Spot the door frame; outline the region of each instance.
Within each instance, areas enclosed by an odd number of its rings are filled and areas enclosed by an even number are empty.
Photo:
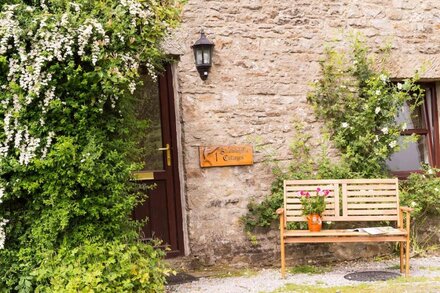
[[[162,122],[166,120],[169,125],[169,133],[171,148],[171,170],[173,179],[172,182],[174,194],[167,194],[167,210],[170,215],[169,218],[173,218],[176,224],[175,226],[169,224],[169,233],[177,236],[177,243],[178,251],[167,251],[167,258],[185,255],[189,253],[186,215],[183,214],[186,201],[183,198],[184,192],[184,188],[182,183],[184,178],[181,166],[183,166],[182,149],[181,129],[179,108],[179,102],[174,98],[178,96],[177,87],[177,79],[175,75],[175,63],[165,64],[164,70],[158,78],[158,83],[161,107],[161,118]],[[135,181],[152,181],[156,179],[163,179],[161,172],[147,171],[139,171],[134,173]],[[164,168],[167,168],[166,163],[166,152],[163,152],[164,164]],[[165,107],[168,111],[164,114],[163,105],[166,101]],[[163,138],[168,130],[162,129]]]
[[[172,165],[173,181],[175,196],[174,194],[175,208],[175,212],[174,216],[176,220],[176,231],[179,250],[178,252],[172,252],[167,253],[167,257],[171,257],[183,255],[185,254],[185,249],[183,233],[182,197],[181,192],[181,181],[179,169],[180,164],[179,160],[180,154],[178,147],[177,130],[177,126],[174,85],[173,80],[173,73],[171,64],[167,64],[160,82],[164,82],[164,86],[160,85],[160,95],[165,94],[168,98],[168,113],[169,117],[171,142],[172,147],[171,149]],[[168,208],[170,213],[170,202]],[[174,232],[170,230],[170,234]],[[162,102],[164,99],[160,98]]]

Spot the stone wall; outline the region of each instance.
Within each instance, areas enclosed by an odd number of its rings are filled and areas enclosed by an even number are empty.
[[[306,101],[309,84],[320,75],[319,61],[326,41],[343,40],[351,31],[359,31],[367,37],[369,45],[376,49],[386,44],[391,44],[393,62],[389,65],[395,78],[412,76],[415,70],[425,64],[424,78],[435,79],[440,78],[440,0],[289,0],[189,0],[183,11],[181,27],[175,32],[174,38],[181,46],[183,53],[177,66],[178,94],[181,114],[184,182],[190,253],[193,258],[209,264],[221,261],[246,262],[262,261],[264,255],[269,261],[278,257],[278,243],[275,232],[260,235],[259,244],[255,247],[247,240],[238,218],[246,213],[249,200],[254,197],[260,200],[270,193],[270,184],[273,179],[270,166],[264,163],[265,155],[260,146],[276,152],[279,160],[283,162],[289,159],[288,145],[295,133],[292,126],[293,117],[306,122],[308,131],[315,137],[320,136],[320,125]],[[199,165],[198,146],[243,144],[254,144],[255,165],[250,166],[200,169]],[[191,45],[198,39],[201,27],[215,44],[213,66],[207,81],[202,81],[195,68]],[[324,246],[322,258],[339,253],[344,247]],[[376,248],[359,249],[359,244],[354,251],[378,252]],[[292,254],[298,259],[304,254],[297,248]],[[342,252],[350,254],[349,248]]]

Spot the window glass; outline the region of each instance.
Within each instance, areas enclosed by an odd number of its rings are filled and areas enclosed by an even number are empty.
[[[407,125],[407,129],[425,129],[426,127],[424,111],[422,106],[417,107],[413,112],[414,113],[410,113],[410,103],[405,103],[401,110],[400,111],[396,120],[399,123],[404,123],[404,121]]]
[[[429,159],[427,146],[426,141],[426,136],[419,136],[419,140],[416,142],[404,143],[404,138],[405,137],[401,136],[398,142],[401,147],[400,151],[393,154],[387,162],[389,169],[393,171],[398,171],[421,170],[421,163],[429,164]]]
[[[158,149],[162,147],[162,132],[159,89],[158,81],[151,78],[149,74],[143,73],[141,77],[143,84],[137,88],[134,94],[137,101],[137,108],[136,110],[137,118],[148,125],[144,134],[139,134],[139,143],[140,161],[144,163],[145,168],[142,170],[153,170],[158,171],[164,169],[163,152],[158,150]]]

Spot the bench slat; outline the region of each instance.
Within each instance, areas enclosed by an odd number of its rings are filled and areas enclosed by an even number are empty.
[[[393,208],[396,212],[397,206],[398,206],[396,202],[392,203],[378,203],[360,204],[355,204],[351,203],[348,205],[348,209],[350,210],[357,209],[369,209],[388,208]]]
[[[348,191],[355,190],[396,190],[396,185],[394,184],[379,184],[381,185],[376,184],[372,184],[370,185],[347,185],[347,189]]]
[[[348,212],[348,216],[365,215],[398,215],[398,211],[395,209],[386,209],[368,210],[361,210],[349,209]]]
[[[397,202],[397,198],[395,197],[376,197],[370,196],[372,197],[348,197],[347,200],[348,203],[355,202]]]
[[[353,191],[348,191],[347,189],[346,195],[350,197],[353,196],[361,196],[366,195],[370,196],[377,195],[388,195],[396,197],[396,190],[378,190],[374,189],[376,190],[363,190],[357,191],[359,190]]]
[[[369,235],[371,235],[365,232],[361,232],[353,231],[353,229],[333,229],[331,230],[322,230],[318,232],[315,232],[311,233],[310,231],[306,230],[286,230],[284,233],[285,236],[300,237],[305,236],[310,237],[333,236],[350,236]],[[381,236],[392,235],[406,235],[407,231],[403,229],[394,229],[394,230],[384,234],[377,234]]]
[[[403,242],[407,241],[407,236],[403,235],[395,235],[383,236],[385,235],[378,236],[374,236],[368,235],[370,236],[350,236],[342,237],[344,236],[326,237],[302,237],[286,238],[284,243],[353,243],[358,242],[356,243],[363,242]]]

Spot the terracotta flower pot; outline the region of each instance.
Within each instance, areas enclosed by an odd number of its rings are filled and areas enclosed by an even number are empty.
[[[318,214],[311,214],[307,216],[308,222],[308,227],[311,232],[317,232],[321,231],[322,225],[322,220],[320,215]]]

